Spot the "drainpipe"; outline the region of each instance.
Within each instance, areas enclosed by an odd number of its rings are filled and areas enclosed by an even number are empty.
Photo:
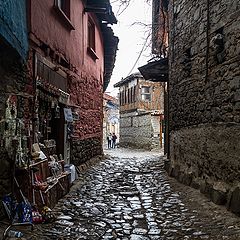
[[[165,124],[164,141],[164,154],[166,154],[168,159],[169,159],[170,155],[170,141],[169,124],[169,82],[165,82],[164,97],[164,112]]]

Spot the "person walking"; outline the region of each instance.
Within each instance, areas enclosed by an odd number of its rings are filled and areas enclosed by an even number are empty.
[[[108,133],[107,138],[108,148],[109,150],[112,146],[112,134],[110,133]]]
[[[113,133],[112,136],[112,148],[115,148],[116,144],[116,141],[117,137],[115,133]]]

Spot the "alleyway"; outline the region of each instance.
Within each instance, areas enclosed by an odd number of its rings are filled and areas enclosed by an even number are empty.
[[[93,166],[82,174],[70,193],[62,200],[58,204],[55,209],[57,215],[63,214],[62,220],[58,220],[51,224],[36,226],[31,238],[25,238],[42,240],[45,239],[77,239],[81,240],[86,239],[92,240],[103,239],[139,240],[164,239],[168,240],[175,239],[212,239],[216,240],[225,239],[235,240],[240,239],[240,218],[232,214],[223,208],[216,205],[210,202],[202,195],[198,191],[182,185],[171,179],[165,174],[163,167],[163,159],[161,154],[157,152],[132,151],[118,148],[120,149],[106,150],[107,158]]]

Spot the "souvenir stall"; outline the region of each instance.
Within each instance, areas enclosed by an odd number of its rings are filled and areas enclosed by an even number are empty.
[[[69,168],[70,158],[70,138],[73,133],[73,120],[72,111],[68,104],[69,96],[66,91],[67,76],[61,70],[55,71],[53,67],[47,60],[36,56],[36,83],[33,95],[14,96],[10,96],[6,103],[6,118],[0,122],[1,145],[10,153],[9,157],[12,163],[12,184],[13,188],[11,193],[3,197],[2,202],[11,223],[4,233],[6,235],[11,226],[16,225],[48,222],[52,220],[53,216],[50,211],[62,196],[69,192],[72,182],[75,178],[75,173]]]
[[[70,150],[65,147],[68,145],[70,149],[69,139],[71,134],[68,130],[67,126],[71,124],[71,120],[67,119],[64,112],[68,108],[69,94],[66,93],[67,85],[67,77],[66,73],[59,69],[51,62],[36,53],[36,91],[35,96],[34,119],[33,129],[34,135],[34,142],[31,153],[31,163],[29,167],[31,182],[33,186],[30,195],[33,203],[41,208],[45,206],[52,208],[57,202],[61,198],[69,191],[71,182],[70,172],[65,170],[64,165],[69,162],[69,154],[67,154]]]
[[[8,126],[9,130],[5,132],[4,143],[7,147],[14,146],[11,152],[14,165],[13,170],[13,183],[14,189],[11,194],[4,196],[3,203],[7,214],[11,220],[11,223],[5,232],[6,235],[11,226],[16,225],[38,223],[49,221],[52,219],[51,210],[60,198],[69,192],[72,178],[71,173],[65,166],[66,162],[64,158],[65,152],[65,143],[69,140],[71,132],[70,127],[72,119],[71,114],[71,109],[66,107],[64,100],[69,96],[58,89],[38,81],[38,84],[34,104],[34,122],[30,123],[18,118],[17,103],[16,98],[9,99],[6,115],[8,120]],[[31,137],[30,131],[34,132],[34,141]]]
[[[10,221],[10,225],[6,229],[3,235],[3,239],[5,238],[9,230],[12,226],[27,225],[32,225],[33,220],[32,215],[32,206],[30,202],[28,193],[32,186],[29,181],[30,180],[29,175],[30,171],[29,170],[31,159],[29,154],[31,150],[32,142],[31,134],[32,128],[32,113],[30,110],[33,105],[33,96],[25,93],[21,93],[17,94],[12,94],[7,98],[4,118],[1,119],[0,126],[1,151],[5,151],[6,155],[2,160],[6,162],[0,167],[7,167],[3,169],[11,180],[11,189],[8,189],[6,193],[2,198],[2,205]]]
[[[43,81],[39,81],[37,87],[35,110],[35,117],[36,121],[35,128],[35,143],[32,148],[31,161],[29,168],[31,175],[31,181],[33,186],[31,195],[32,199],[32,202],[40,207],[47,206],[51,208],[56,204],[58,200],[64,196],[69,191],[70,185],[70,179],[69,172],[64,170],[64,166],[66,162],[64,158],[64,147],[66,139],[66,135],[69,134],[65,129],[66,121],[64,110],[66,107],[63,102],[63,92],[47,83],[43,83]]]

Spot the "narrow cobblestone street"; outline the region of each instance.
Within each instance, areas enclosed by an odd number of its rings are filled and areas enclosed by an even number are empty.
[[[70,193],[63,199],[59,203],[54,210],[58,218],[54,223],[48,224],[36,225],[34,230],[31,236],[23,231],[25,239],[84,239],[95,240],[100,239],[145,240],[157,240],[164,239],[168,240],[177,239],[212,239],[216,240],[225,239],[235,240],[240,239],[240,218],[229,212],[224,208],[216,205],[211,202],[196,190],[180,184],[167,176],[163,168],[163,155],[158,152],[152,152],[136,151],[118,148],[119,149],[106,150],[106,159],[99,162],[85,171],[74,185]]]

